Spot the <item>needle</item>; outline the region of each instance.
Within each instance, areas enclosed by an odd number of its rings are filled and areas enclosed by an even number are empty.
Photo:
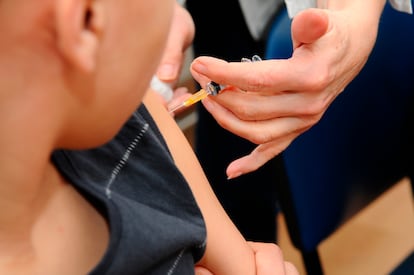
[[[208,96],[210,93],[203,89],[200,89],[198,92],[194,93],[191,97],[179,104],[169,109],[169,113],[173,113],[182,108],[184,108],[192,105]]]

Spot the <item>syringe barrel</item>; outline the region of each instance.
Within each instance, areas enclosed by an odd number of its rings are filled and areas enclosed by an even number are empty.
[[[206,85],[206,89],[209,94],[214,96],[218,95],[218,94],[224,87],[224,86],[217,83],[213,81],[211,81]]]

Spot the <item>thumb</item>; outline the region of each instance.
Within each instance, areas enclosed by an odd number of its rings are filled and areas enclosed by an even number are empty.
[[[326,33],[328,29],[329,23],[329,18],[327,14],[323,10],[319,9],[307,9],[297,14],[293,19],[291,28],[293,44],[294,48],[295,49],[303,44],[309,44],[314,42]]]
[[[191,44],[193,40],[195,32],[195,27],[191,16],[187,10],[177,3],[176,3],[169,34],[165,48],[163,57],[158,68],[156,75],[160,80],[171,83],[177,81],[182,67],[186,51]]]
[[[200,266],[196,266],[195,269],[195,275],[213,275],[213,273],[212,273],[208,270],[205,268]]]
[[[156,75],[160,80],[175,86],[175,82],[178,80],[181,68],[183,67],[184,54],[181,50],[181,47],[172,47],[169,45],[171,47],[166,47],[163,57],[160,62],[159,66],[157,70]]]

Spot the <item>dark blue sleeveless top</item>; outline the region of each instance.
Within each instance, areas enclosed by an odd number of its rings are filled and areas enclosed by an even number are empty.
[[[110,228],[110,242],[106,252],[100,263],[88,274],[99,275],[160,274],[170,275],[175,274],[194,274],[194,265],[204,253],[206,234],[204,221],[190,189],[182,175],[176,167],[170,153],[155,124],[143,104],[112,141],[105,145],[94,150],[75,151],[61,150],[54,153],[52,158],[56,166],[64,177],[106,218]]]

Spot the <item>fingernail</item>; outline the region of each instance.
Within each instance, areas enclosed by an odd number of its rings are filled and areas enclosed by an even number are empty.
[[[164,64],[160,66],[157,72],[157,75],[159,79],[164,80],[172,80],[176,78],[177,74],[177,67],[171,64]]]
[[[195,61],[192,66],[192,69],[198,73],[202,74],[206,74],[207,72],[207,67],[202,63],[198,61]]]
[[[227,179],[230,180],[238,177],[242,175],[242,173],[240,172],[230,175],[229,174]]]

